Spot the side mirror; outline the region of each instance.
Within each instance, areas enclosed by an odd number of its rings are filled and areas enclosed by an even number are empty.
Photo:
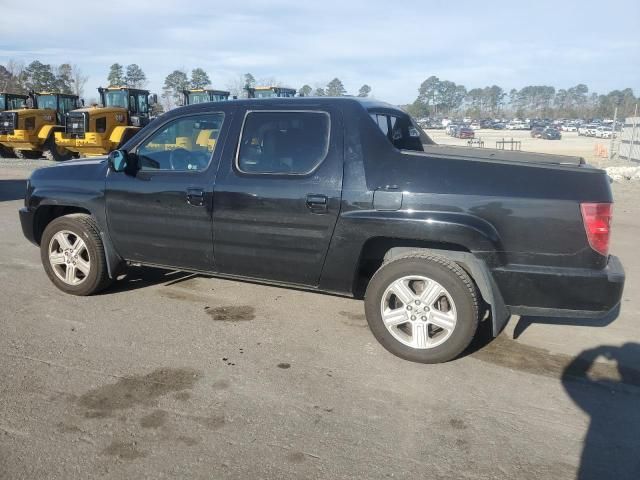
[[[108,156],[108,162],[109,166],[113,171],[118,172],[122,172],[126,170],[128,166],[128,155],[126,151],[122,150],[113,150]]]

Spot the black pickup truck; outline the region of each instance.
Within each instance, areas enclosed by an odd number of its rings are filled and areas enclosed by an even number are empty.
[[[44,270],[56,286],[69,294],[88,295],[105,288],[131,264],[171,268],[364,298],[367,321],[375,337],[392,353],[409,360],[428,363],[447,361],[459,355],[474,337],[479,321],[489,321],[496,336],[512,314],[597,318],[619,305],[625,275],[618,259],[608,253],[613,199],[606,173],[585,164],[582,158],[435,145],[404,111],[381,102],[351,98],[275,98],[198,104],[173,110],[150,123],[123,147],[106,158],[73,161],[35,171],[28,182],[25,205],[19,212],[25,237],[40,247]]]

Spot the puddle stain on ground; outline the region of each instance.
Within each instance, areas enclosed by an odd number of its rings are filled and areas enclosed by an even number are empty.
[[[185,291],[175,288],[164,288],[159,291],[159,294],[163,297],[175,300],[182,300],[196,302],[203,302],[212,301],[210,296],[196,294]]]
[[[538,375],[556,378],[561,378],[565,375],[570,377],[583,378],[583,372],[588,369],[590,378],[602,380],[622,381],[617,365],[611,363],[595,362],[591,364],[566,354],[552,353],[545,349],[525,344],[511,339],[503,333],[479,350],[471,354],[471,357],[503,367]],[[624,382],[628,385],[640,386],[640,371],[636,370],[627,375]]]
[[[200,443],[201,442],[197,439],[192,437],[184,436],[179,436],[178,438],[177,436],[177,441],[184,443],[187,446],[194,446]]]
[[[187,417],[200,425],[210,430],[214,431],[219,429],[223,427],[226,423],[225,417],[222,415],[215,415],[210,417],[200,416],[193,416]]]
[[[253,320],[255,317],[255,311],[254,307],[248,306],[230,306],[210,307],[206,306],[203,310],[216,321],[232,322],[247,321]]]
[[[343,317],[342,323],[348,326],[354,327],[358,327],[367,328],[369,324],[367,323],[365,314],[361,313],[354,313],[346,311],[341,311],[337,313]]]
[[[155,429],[159,428],[165,424],[167,419],[167,412],[162,410],[155,410],[148,415],[147,415],[140,420],[140,426],[144,428],[151,428]]]
[[[305,454],[302,452],[297,451],[295,452],[287,453],[286,458],[289,462],[297,464],[302,463],[305,461]]]
[[[292,366],[288,363],[283,362],[278,364],[277,367],[281,369],[288,369]]]
[[[101,418],[113,416],[114,412],[131,408],[138,405],[152,406],[156,404],[159,397],[174,392],[178,392],[193,388],[196,382],[202,378],[202,374],[196,370],[188,368],[176,369],[170,368],[156,370],[146,375],[136,375],[120,379],[116,383],[101,386],[84,394],[77,399],[76,403],[86,409],[85,418]]]
[[[134,460],[138,458],[146,457],[146,454],[137,449],[137,442],[133,441],[129,442],[114,441],[102,451],[102,453],[111,456],[115,456],[127,460]]]

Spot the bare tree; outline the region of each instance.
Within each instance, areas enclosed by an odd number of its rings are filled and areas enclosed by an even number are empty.
[[[82,97],[84,93],[84,88],[89,77],[83,74],[83,72],[77,64],[73,64],[71,67],[71,75],[74,93],[80,97]]]

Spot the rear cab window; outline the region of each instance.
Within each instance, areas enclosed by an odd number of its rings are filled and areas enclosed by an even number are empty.
[[[236,167],[239,172],[251,174],[292,175],[306,175],[314,171],[327,156],[330,138],[330,115],[323,111],[283,111],[248,111],[245,117],[236,159]]]
[[[409,115],[400,112],[394,113],[383,111],[369,110],[370,117],[393,146],[400,150],[424,151],[423,144],[432,144],[433,142],[412,119]]]

